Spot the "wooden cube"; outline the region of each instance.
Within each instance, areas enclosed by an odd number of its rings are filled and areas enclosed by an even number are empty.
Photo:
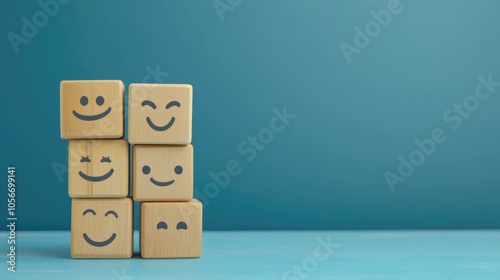
[[[190,201],[193,197],[193,145],[181,146],[155,145],[133,145],[132,187],[133,199],[137,201]]]
[[[62,81],[60,85],[60,120],[61,138],[68,139],[122,138],[124,133],[124,86],[122,82],[118,80],[100,81],[90,81]]]
[[[192,117],[192,85],[168,84],[131,84],[129,87],[129,113],[128,128],[129,142],[133,144],[163,144],[186,145],[191,143]]]
[[[71,239],[71,258],[131,258],[133,253],[133,201],[129,198],[120,198],[116,199],[73,199],[72,204]]]
[[[69,149],[68,190],[69,196],[74,198],[83,197],[127,197],[129,194],[129,143],[125,140],[69,140]]]
[[[202,205],[198,200],[194,199],[188,202],[147,202],[141,203],[140,240],[141,257],[145,258],[193,258],[200,257],[202,252]]]

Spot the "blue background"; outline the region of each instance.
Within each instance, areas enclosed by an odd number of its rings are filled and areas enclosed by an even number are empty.
[[[193,144],[195,149],[195,187],[201,191],[213,180],[208,173],[223,170],[230,159],[240,163],[242,171],[205,206],[204,229],[333,229],[500,228],[500,109],[500,87],[454,131],[443,119],[444,112],[474,93],[480,75],[500,81],[500,1],[401,1],[402,10],[348,63],[338,46],[342,42],[353,44],[355,26],[362,28],[373,18],[369,11],[386,9],[388,1],[244,1],[219,17],[211,1],[73,1],[61,6],[59,12],[15,53],[7,37],[9,31],[21,35],[22,17],[31,18],[41,7],[34,1],[7,1],[0,13],[0,35],[2,100],[0,104],[2,138],[0,148],[3,173],[10,164],[17,166],[17,209],[19,229],[69,229],[71,201],[67,194],[67,173],[57,174],[53,166],[66,166],[67,142],[59,138],[59,81],[69,79],[120,79],[126,84],[140,82],[157,66],[168,74],[161,83],[191,83],[194,88]],[[397,173],[399,154],[406,158],[415,148],[415,139],[429,138],[434,128],[442,128],[448,137],[405,182],[396,184],[394,193],[383,176],[386,171]],[[249,162],[237,149],[238,145],[268,126],[275,109],[285,108],[297,117]],[[6,202],[7,190],[1,187],[0,200]],[[0,218],[5,221],[6,209],[0,211]]]

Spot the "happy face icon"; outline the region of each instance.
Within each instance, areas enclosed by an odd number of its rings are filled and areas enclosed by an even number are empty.
[[[159,181],[155,179],[152,177],[150,177],[149,180],[155,185],[159,187],[165,187],[170,185],[174,183],[175,181],[175,179],[174,179],[167,181]],[[150,165],[144,165],[142,169],[142,173],[145,175],[149,175],[151,171],[151,168],[148,166]],[[175,174],[180,175],[182,174],[183,170],[182,166],[181,165],[177,165],[174,169]]]
[[[133,144],[162,144],[185,145],[191,143],[192,109],[192,85],[164,84],[131,84],[129,88],[129,141]]]
[[[193,149],[192,145],[182,146],[138,145],[134,145],[133,150],[133,194],[134,200],[143,201],[189,201],[193,195]]]
[[[145,118],[147,123],[153,130],[158,131],[165,131],[169,129],[174,124],[175,120],[175,116],[172,116],[168,122],[164,125],[163,126],[159,126],[154,123],[153,122],[149,116]],[[155,103],[149,100],[144,100],[141,104],[144,108],[144,106],[149,107],[154,110],[158,109],[157,108]],[[171,101],[165,107],[167,110],[173,107],[177,107],[180,108],[181,106],[179,102],[177,101]]]
[[[103,247],[108,245],[112,243],[115,239],[117,235],[116,233],[112,233],[108,238],[102,241],[96,241],[90,238],[86,232],[83,232],[83,237],[86,242],[92,246],[97,247]],[[118,214],[113,210],[108,210],[104,215],[106,218],[109,214],[110,217],[114,217],[118,220]],[[93,209],[89,208],[85,210],[84,210],[82,214],[84,216],[88,214],[88,215],[92,215],[96,216],[97,215],[95,211]]]
[[[77,118],[84,121],[93,121],[101,119],[105,117],[111,112],[112,109],[113,108],[109,107],[102,112],[94,115],[84,115],[79,113],[75,110],[72,111],[73,115]],[[84,95],[80,98],[80,104],[84,107],[88,105],[89,105],[89,101],[88,97]],[[101,106],[103,105],[105,101],[104,97],[99,95],[96,99],[95,102],[97,106]]]
[[[73,258],[103,258],[107,257],[120,258],[128,258],[132,256],[133,215],[132,204],[132,200],[128,198],[98,199],[87,199],[73,199],[72,204],[71,245],[71,254]]]
[[[110,168],[108,172],[102,175],[98,176],[91,176],[86,174],[82,171],[78,171],[79,176],[85,180],[92,182],[98,182],[103,181],[107,179],[113,174],[114,170],[113,168]],[[99,161],[102,163],[111,163],[110,155],[109,157],[102,156],[102,159]],[[79,161],[82,163],[86,162],[90,164],[91,160],[88,156],[82,156],[81,160]]]
[[[117,80],[103,81],[62,81],[60,85],[60,116],[61,138],[66,139],[113,138],[119,138],[123,137],[124,129],[124,86],[122,82]]]
[[[126,197],[129,192],[129,183],[128,179],[129,173],[128,164],[129,162],[128,157],[129,146],[126,140],[71,140],[69,143],[69,160],[68,179],[69,195],[72,197]]]

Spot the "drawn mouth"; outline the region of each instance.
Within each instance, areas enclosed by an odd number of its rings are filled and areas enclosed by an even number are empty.
[[[102,181],[107,179],[113,174],[114,170],[112,167],[109,172],[101,176],[91,176],[84,174],[81,170],[79,173],[80,176],[84,179],[88,181],[95,182],[97,182]]]
[[[109,238],[106,240],[101,242],[92,240],[91,237],[90,239],[86,233],[83,233],[83,237],[86,241],[88,243],[93,246],[98,247],[103,247],[108,245],[113,242],[116,237],[116,233],[113,233],[110,238]]]
[[[161,182],[157,181],[151,177],[150,180],[152,183],[156,185],[161,187],[165,187],[170,185],[174,183],[176,181],[174,180],[173,180],[165,182]]]
[[[172,117],[170,121],[164,126],[158,126],[153,123],[149,117],[147,117],[146,120],[149,126],[153,129],[157,131],[164,131],[168,129],[172,126],[175,121],[175,117]]]
[[[74,116],[81,120],[86,121],[92,121],[100,119],[104,117],[110,113],[111,109],[111,107],[110,106],[107,110],[102,113],[95,115],[89,115],[91,116],[84,115],[77,113],[74,109],[73,112]]]

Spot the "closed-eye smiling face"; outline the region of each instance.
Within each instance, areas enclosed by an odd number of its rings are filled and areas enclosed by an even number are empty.
[[[92,182],[98,182],[103,181],[109,178],[114,173],[114,169],[110,168],[108,172],[104,174],[97,176],[92,176],[88,175],[81,171],[78,173],[82,179]],[[111,163],[111,160],[109,156],[105,157],[106,156],[102,156],[102,158],[99,163],[107,164]],[[79,161],[82,163],[90,163],[91,159],[87,156],[82,156],[81,160]]]
[[[74,198],[81,197],[126,197],[129,193],[129,143],[125,140],[70,140],[68,150],[69,163],[68,174],[68,191],[70,196]]]
[[[83,232],[83,239],[89,244],[95,247],[102,247],[106,246],[110,244],[114,241],[117,236],[117,234],[116,233],[112,233],[107,239],[100,241],[96,241],[89,237],[87,233]],[[109,210],[103,215],[106,217],[114,218],[118,219],[119,218],[117,213],[113,210]],[[96,216],[97,214],[93,209],[89,208],[82,212],[82,216],[91,215]]]
[[[133,144],[156,144],[179,145],[186,145],[191,143],[192,113],[192,88],[190,85],[170,84],[131,84],[129,88],[129,114],[128,122],[129,142]]]
[[[128,258],[132,256],[133,252],[133,203],[132,198],[76,198],[72,200],[71,217],[71,257],[76,258]]]
[[[150,182],[159,187],[165,187],[170,185],[174,183],[175,181],[175,179],[164,181],[159,181],[152,177],[149,178]],[[142,172],[144,175],[148,175],[151,173],[151,169],[149,165],[144,165],[142,168]],[[175,174],[180,175],[182,174],[183,170],[182,166],[178,165],[174,168],[174,170]]]
[[[92,115],[87,115],[81,114],[79,113],[75,110],[72,111],[73,115],[79,119],[85,121],[93,121],[101,119],[108,115],[111,111],[111,107],[109,107],[100,113]],[[83,107],[90,105],[88,106],[96,106],[93,104],[89,104],[89,99],[87,96],[83,95],[80,99],[80,105]],[[105,102],[105,100],[103,96],[97,96],[95,100],[95,104],[98,106],[102,106]]]
[[[156,131],[165,131],[169,129],[174,123],[176,119],[175,117],[171,117],[169,121],[162,125],[157,125],[153,122],[149,116],[147,118],[146,116],[146,121],[149,126],[150,127]],[[158,109],[157,108],[156,104],[152,101],[148,100],[145,100],[140,104],[144,107],[149,107],[154,110]],[[176,108],[174,107],[180,108],[181,104],[177,101],[170,101],[167,105],[166,103],[165,109],[171,109],[172,107]]]

